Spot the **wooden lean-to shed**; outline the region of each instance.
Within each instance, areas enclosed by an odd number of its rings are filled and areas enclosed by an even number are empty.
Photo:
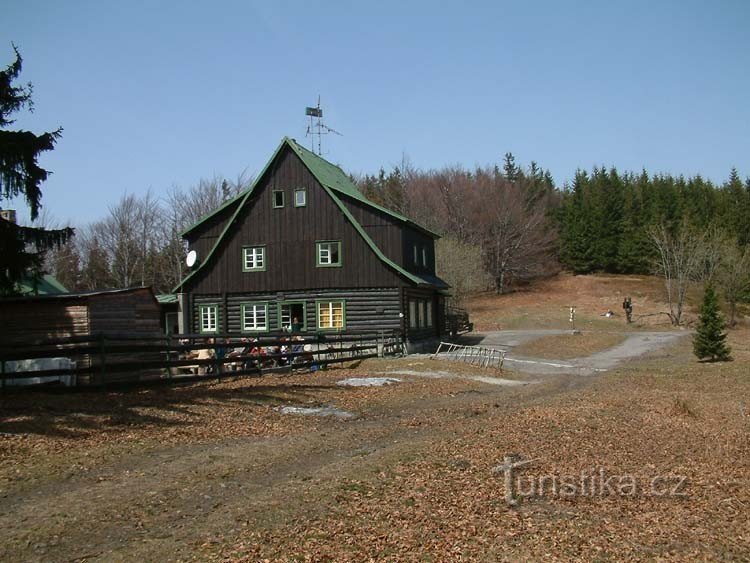
[[[52,348],[49,354],[75,361],[77,368],[98,367],[95,371],[78,379],[78,384],[99,383],[103,381],[134,380],[159,376],[160,370],[150,369],[146,370],[118,369],[117,363],[159,360],[161,355],[150,351],[130,353],[113,353],[112,344],[123,345],[153,344],[161,336],[160,323],[161,309],[150,287],[125,289],[0,299],[0,347],[34,350],[37,343],[52,342],[63,348]],[[93,348],[94,352],[83,352],[80,347]]]
[[[160,334],[160,307],[150,287],[127,289],[99,291],[84,293],[64,293],[52,295],[19,297],[0,300],[0,339],[4,343],[28,344],[42,340],[100,334],[112,337],[122,335],[152,337]]]

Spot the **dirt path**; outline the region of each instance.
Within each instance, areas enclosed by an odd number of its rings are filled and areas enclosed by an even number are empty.
[[[274,528],[297,519],[324,516],[336,507],[337,497],[347,480],[370,476],[428,452],[436,443],[450,438],[454,425],[488,408],[516,410],[523,405],[582,386],[583,382],[561,377],[533,386],[503,387],[469,380],[412,378],[399,384],[399,392],[380,400],[388,390],[376,389],[376,402],[362,402],[356,420],[309,418],[309,429],[286,436],[227,438],[205,443],[135,446],[108,463],[84,465],[89,453],[70,454],[72,464],[82,468],[62,476],[50,470],[44,478],[27,481],[20,476],[0,489],[0,559],[32,561],[171,561],[202,560],[218,546],[232,545],[247,530]],[[440,423],[427,423],[440,412]]]
[[[578,375],[591,375],[610,370],[627,361],[638,358],[671,344],[688,334],[684,331],[658,332],[627,332],[619,333],[626,337],[624,342],[607,350],[586,357],[563,360],[543,359],[513,354],[513,349],[523,343],[543,337],[564,334],[571,334],[569,330],[553,330],[514,330],[477,333],[466,337],[474,344],[506,350],[505,367],[514,370],[537,375],[565,374]]]

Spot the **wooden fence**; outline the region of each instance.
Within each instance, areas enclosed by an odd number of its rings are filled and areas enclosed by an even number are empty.
[[[468,312],[462,309],[455,307],[446,307],[445,328],[446,333],[453,337],[464,333],[473,331],[473,323],[470,322]]]
[[[289,334],[275,334],[246,338],[212,335],[210,340],[204,335],[179,335],[173,336],[155,335],[149,338],[124,335],[98,334],[40,341],[19,345],[0,345],[0,386],[5,387],[9,380],[36,378],[64,377],[78,386],[93,385],[105,386],[109,383],[171,378],[253,375],[296,369],[319,369],[331,364],[404,353],[403,340],[399,333],[382,331],[375,333],[345,334],[319,334],[291,339]],[[57,367],[53,369],[29,369],[29,360],[54,359],[68,359],[70,367]],[[203,357],[195,357],[195,353],[203,350]]]

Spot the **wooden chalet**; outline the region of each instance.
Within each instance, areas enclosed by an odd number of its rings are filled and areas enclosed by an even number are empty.
[[[309,151],[292,139],[285,137],[253,185],[181,233],[198,259],[189,275],[174,289],[180,296],[183,332],[214,334],[248,335],[294,329],[303,334],[335,332],[399,331],[412,346],[438,339],[445,327],[445,296],[448,285],[435,275],[435,241],[438,235],[403,216],[369,201],[341,169]]]

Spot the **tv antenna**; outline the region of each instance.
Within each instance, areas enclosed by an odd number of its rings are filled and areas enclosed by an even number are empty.
[[[320,102],[320,95],[316,107],[306,107],[305,114],[311,119],[307,127],[306,136],[311,136],[311,151],[315,154],[315,138],[317,135],[317,154],[322,157],[322,136],[332,133],[343,137],[341,133],[329,127],[322,122],[323,112]]]

